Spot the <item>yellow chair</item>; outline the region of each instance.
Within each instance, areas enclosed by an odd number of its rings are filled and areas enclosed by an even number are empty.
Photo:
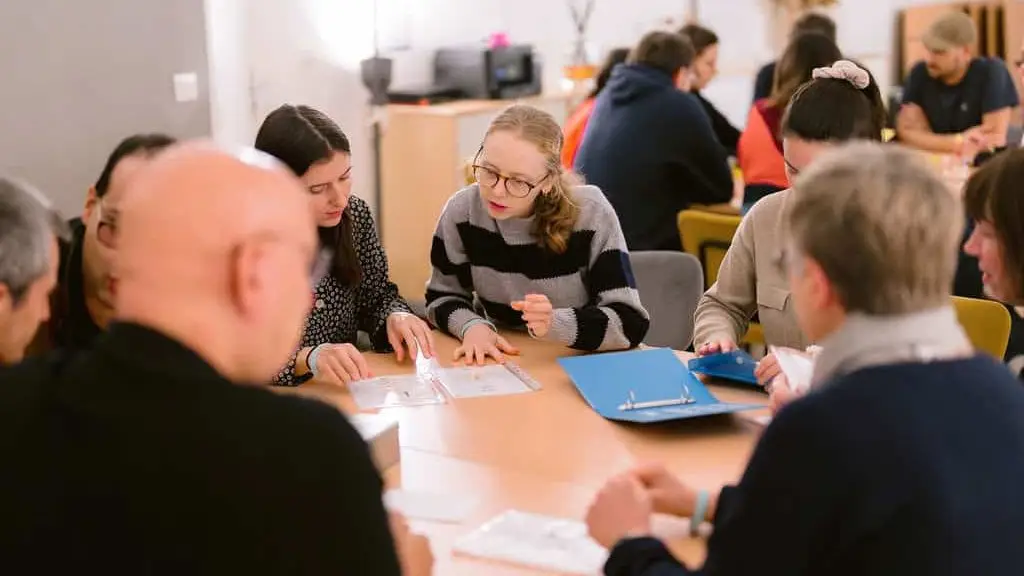
[[[681,211],[678,216],[678,225],[684,251],[697,257],[701,263],[705,280],[705,288],[710,287],[717,279],[719,269],[741,219],[741,216],[709,212],[700,208]],[[759,323],[752,322],[743,342],[761,344],[765,342],[762,328]]]
[[[972,345],[975,349],[989,354],[1000,360],[1004,357],[1011,329],[1011,318],[1005,306],[997,302],[987,300],[953,296],[953,302],[959,321]]]
[[[678,226],[684,251],[697,257],[703,268],[706,288],[711,286],[717,278],[718,271],[741,220],[740,216],[725,215],[696,210],[684,210],[678,214]]]

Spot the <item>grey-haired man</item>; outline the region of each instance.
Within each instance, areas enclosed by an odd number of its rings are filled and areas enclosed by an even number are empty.
[[[59,257],[57,238],[64,235],[64,226],[45,198],[29,186],[13,180],[0,177],[0,365],[14,364],[21,361],[41,322],[46,321],[50,314],[50,294],[56,284]]]

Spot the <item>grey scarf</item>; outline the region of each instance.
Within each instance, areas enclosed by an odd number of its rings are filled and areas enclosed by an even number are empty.
[[[850,314],[840,328],[821,342],[821,351],[815,360],[811,386],[815,389],[833,379],[860,369],[881,365],[912,362],[926,362],[972,356],[973,349],[957,319],[956,313],[952,305],[901,316],[870,316],[863,314]]]

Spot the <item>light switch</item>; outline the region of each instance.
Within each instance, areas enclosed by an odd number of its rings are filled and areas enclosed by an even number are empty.
[[[193,72],[189,73],[180,73],[174,74],[173,79],[175,99],[178,102],[190,102],[198,100],[198,78],[196,73]]]

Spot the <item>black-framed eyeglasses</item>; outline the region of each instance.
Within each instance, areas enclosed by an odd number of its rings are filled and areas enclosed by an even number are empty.
[[[98,241],[107,248],[112,249],[116,249],[117,245],[117,223],[115,218],[107,218],[103,212],[103,204],[100,200],[97,204],[98,220],[96,231]]]
[[[522,198],[526,197],[541,185],[547,176],[541,179],[541,181],[535,184],[516,177],[505,175],[492,168],[475,163],[483,149],[481,148],[474,157],[473,172],[474,178],[480,185],[491,188],[496,187],[502,179],[504,180],[505,188],[509,195],[518,198]]]

